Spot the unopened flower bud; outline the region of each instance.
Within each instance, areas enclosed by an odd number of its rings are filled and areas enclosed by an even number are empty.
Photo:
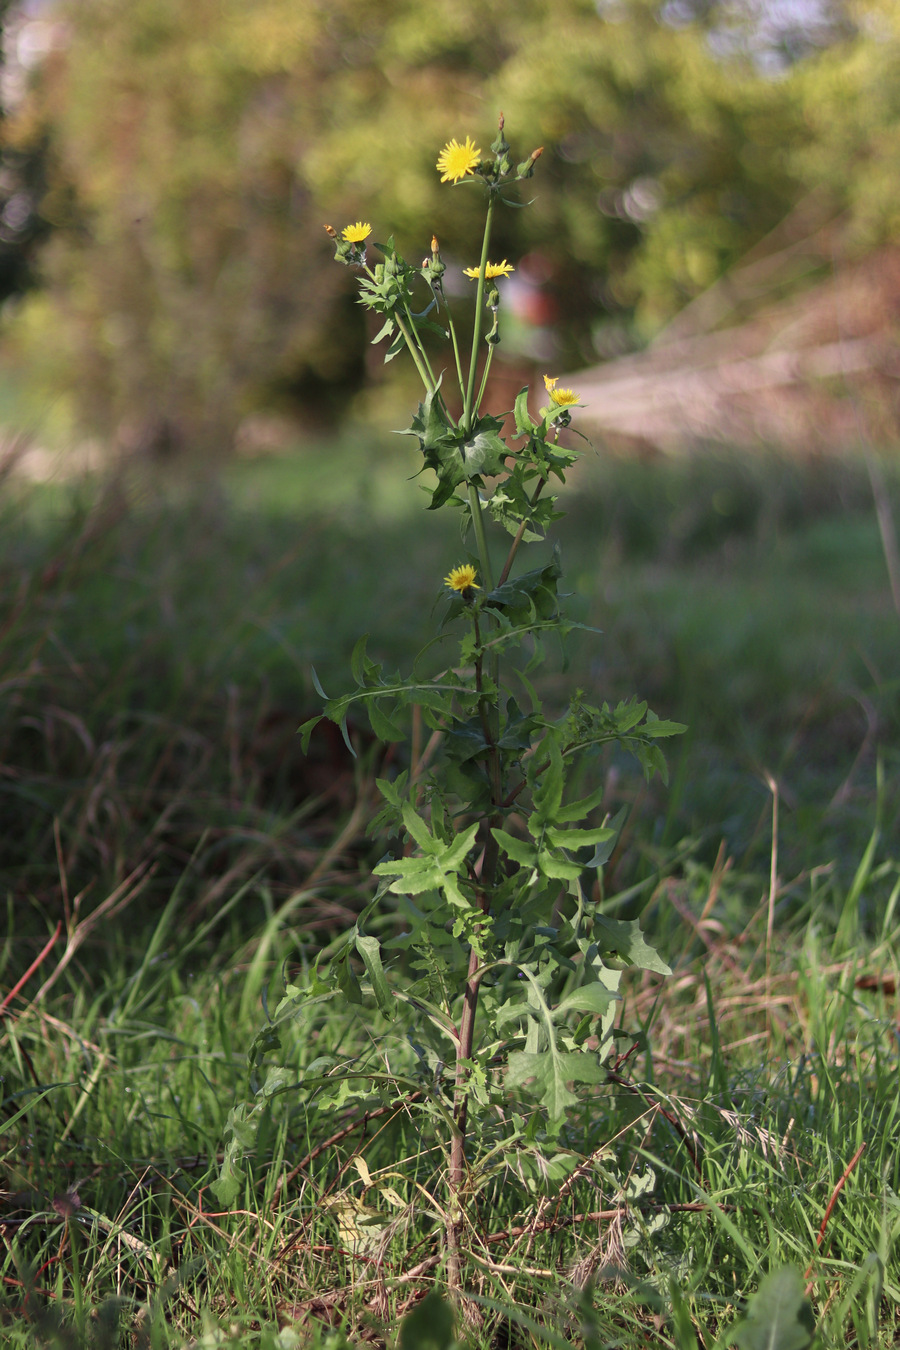
[[[345,265],[352,265],[353,260],[354,245],[345,239],[337,235],[337,232],[330,226],[326,225],[325,228],[330,238],[334,241],[335,247],[335,260],[340,262]]]
[[[540,147],[533,151],[527,160],[518,165],[517,170],[517,178],[529,178],[533,175],[534,165],[543,153],[543,147]]]
[[[429,278],[432,283],[439,283],[443,275],[446,270],[446,266],[440,258],[439,247],[439,243],[437,237],[433,234],[431,242],[432,255],[430,261],[423,263],[423,267],[427,265],[429,272]]]
[[[498,164],[511,148],[510,147],[504,136],[504,131],[505,121],[504,114],[501,112],[499,116],[498,131],[497,137],[491,146],[491,150],[497,158]],[[506,172],[509,170],[498,170],[501,172]]]

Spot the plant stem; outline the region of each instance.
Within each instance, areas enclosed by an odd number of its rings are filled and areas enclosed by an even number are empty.
[[[502,586],[508,578],[517,552],[527,527],[527,519],[522,519],[512,543],[505,563],[497,585]],[[530,503],[531,507],[535,506],[547,479],[541,479],[532,496]]]
[[[471,947],[459,1029],[454,1100],[455,1131],[451,1140],[448,1176],[451,1218],[448,1227],[448,1285],[458,1292],[462,1287],[462,1271],[459,1252],[462,1234],[462,1210],[461,1197],[466,1177],[466,1161],[465,1152],[469,1093],[467,1085],[469,1063],[472,1057],[479,990],[482,970],[479,954],[474,943]],[[478,654],[475,661],[476,688],[479,694],[478,708],[487,749],[491,786],[492,812],[485,822],[485,844],[478,897],[481,912],[487,916],[500,851],[491,831],[502,823],[501,807],[503,796],[502,769],[490,717],[491,708],[483,694],[483,657],[477,611],[472,616]]]
[[[437,388],[437,381],[434,375],[427,353],[417,330],[411,313],[407,304],[404,308],[409,325],[413,340],[421,356],[424,365],[428,372],[430,383],[430,387]],[[409,343],[409,337],[405,338]],[[407,337],[405,331],[403,336]]]
[[[483,371],[482,378],[475,406],[476,410],[480,408],[485,391],[495,349],[495,344],[488,345],[488,352]]]
[[[79,1238],[76,1221],[70,1215],[65,1221],[65,1233],[68,1238],[71,1258],[72,1276],[72,1286],[75,1322],[79,1331],[83,1334],[85,1321],[84,1311],[84,1293],[82,1285],[78,1247]]]
[[[484,586],[486,590],[494,590],[493,576],[484,523],[483,510],[477,487],[470,481],[468,487],[468,495],[471,516]]]
[[[428,369],[423,363],[415,342],[399,314],[395,314],[394,318],[403,336],[427,393],[433,393],[435,389],[435,383]]]
[[[458,382],[460,393],[460,397],[464,402],[465,396],[465,387],[463,379],[461,359],[455,327],[450,306],[445,298],[444,303],[446,311],[449,332],[453,349]]]
[[[466,431],[470,431],[474,410],[473,405],[484,297],[485,281],[495,200],[495,196],[492,190],[489,195],[476,295],[472,345],[470,359],[470,365],[462,420],[461,425]]]

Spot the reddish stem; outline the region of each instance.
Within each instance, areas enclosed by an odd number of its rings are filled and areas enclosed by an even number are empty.
[[[9,1004],[31,976],[42,964],[59,938],[62,930],[62,919],[57,924],[55,931],[41,952],[9,992],[0,1004],[0,1016],[5,1015]]]
[[[868,1143],[864,1140],[848,1164],[833,1191],[824,1215],[817,1237],[816,1243],[817,1249],[821,1248],[828,1222],[836,1202],[840,1193],[859,1161]],[[803,1278],[808,1281],[815,1262],[811,1261]],[[809,1292],[810,1285],[806,1291]]]

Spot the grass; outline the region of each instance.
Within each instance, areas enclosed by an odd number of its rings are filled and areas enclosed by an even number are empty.
[[[347,441],[286,459],[234,465],[221,480],[8,488],[0,566],[0,790],[5,828],[0,847],[6,919],[0,949],[0,987],[9,992],[40,961],[3,1010],[3,1342],[10,1345],[337,1345],[396,1338],[398,1323],[440,1273],[438,1183],[443,1163],[411,1092],[363,1087],[336,1109],[296,1090],[267,1110],[238,1204],[225,1213],[212,1196],[233,1104],[247,1092],[248,1052],[285,979],[309,980],[315,956],[359,911],[381,845],[365,837],[373,771],[392,771],[372,744],[356,764],[326,735],[304,761],[293,731],[316,706],[310,665],[330,691],[346,685],[348,653],[361,630],[389,662],[409,663],[460,541],[424,515],[407,448]],[[571,609],[603,634],[579,638],[567,673],[549,664],[545,689],[581,684],[600,699],[640,691],[659,714],[690,722],[690,734],[672,748],[670,787],[647,792],[628,762],[602,760],[611,809],[632,806],[622,842],[604,877],[606,907],[636,918],[675,970],[668,981],[626,975],[622,1019],[638,1046],[566,1126],[567,1163],[547,1171],[534,1137],[490,1155],[499,1135],[488,1120],[470,1158],[478,1205],[468,1247],[480,1320],[474,1344],[713,1347],[770,1268],[790,1262],[806,1276],[823,1346],[892,1345],[900,1306],[896,1008],[900,862],[896,857],[897,629],[865,475],[853,462],[804,465],[723,457],[646,465],[587,456],[573,482],[562,538]],[[367,1010],[350,1008],[292,1027],[287,1056],[293,1073],[326,1054],[416,1074],[415,1055]]]

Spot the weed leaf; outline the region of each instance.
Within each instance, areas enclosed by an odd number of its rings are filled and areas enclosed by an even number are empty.
[[[748,1306],[746,1318],[736,1330],[735,1339],[741,1350],[805,1350],[811,1343],[814,1332],[814,1321],[811,1307],[805,1295],[803,1278],[797,1268],[788,1266],[769,1273],[763,1280]]]

